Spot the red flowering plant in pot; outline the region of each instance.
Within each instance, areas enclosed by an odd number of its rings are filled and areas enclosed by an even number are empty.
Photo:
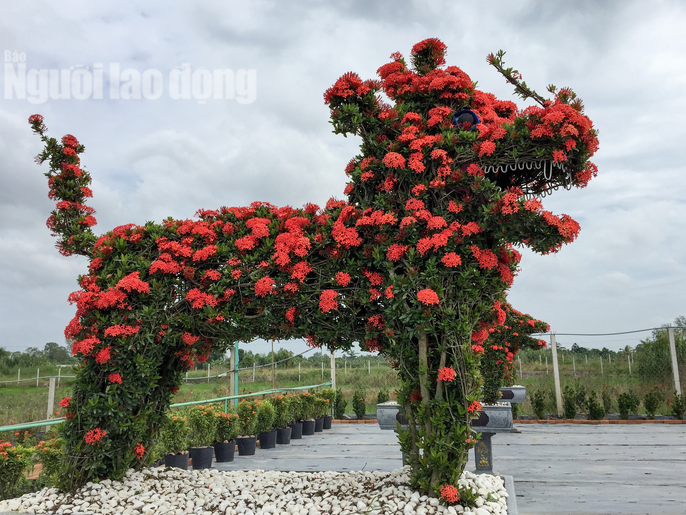
[[[495,328],[489,329],[489,334],[483,345],[483,353],[480,363],[480,370],[483,381],[483,391],[482,400],[488,404],[496,404],[500,398],[500,387],[513,385],[516,377],[516,369],[514,361],[519,350],[527,348],[534,349],[545,347],[545,341],[531,336],[531,334],[548,332],[550,329],[548,324],[534,318],[515,309],[508,303],[504,301],[498,303],[498,320],[500,324]]]
[[[431,38],[413,47],[410,66],[399,53],[378,70],[380,80],[362,81],[354,72],[343,75],[325,94],[335,133],[359,135],[362,151],[346,166],[348,201],[331,199],[324,208],[309,204],[299,209],[258,202],[249,206],[197,211],[197,219],[120,226],[97,238],[92,231],[93,211],[85,206],[90,178],[78,162],[84,147],[74,137],[48,138],[41,117],[33,116],[29,122],[46,144],[38,160],[49,162],[50,197],[59,201],[49,223],[62,252],[89,256],[88,272],[79,278],[81,289],[70,297],[78,312],[65,331],[81,363],[63,432],[70,457],[62,488],[72,488],[98,477],[122,477],[128,468],[142,466],[133,453],[138,442],[146,447],[156,438],[172,393],[193,361],[205,361],[213,348],[223,349],[227,342],[267,338],[306,338],[310,345],[346,350],[357,342],[394,360],[402,385],[399,397],[410,423],[402,444],[410,456],[412,485],[437,497],[444,485],[454,485],[465,466],[472,439],[469,425],[478,395],[480,352],[490,328],[498,326],[495,302],[511,284],[519,257],[513,246],[524,245],[540,253],[554,252],[577,236],[579,225],[566,215],[559,217],[544,210],[537,196],[562,186],[584,187],[597,171],[588,160],[598,147],[594,129],[571,89],[551,90],[552,97],[544,100],[502,64],[502,53],[488,59],[514,85],[517,92],[540,103],[524,110],[476,89],[468,75],[455,66],[445,67],[445,45]],[[107,433],[98,440],[100,452],[83,439],[95,427]],[[456,372],[452,381],[437,379],[443,367]],[[394,105],[386,105],[377,95],[383,91]]]

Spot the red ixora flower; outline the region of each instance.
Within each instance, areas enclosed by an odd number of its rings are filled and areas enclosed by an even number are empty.
[[[94,445],[105,436],[107,432],[99,428],[95,428],[94,430],[88,431],[84,437],[85,442],[89,445]]]
[[[482,404],[478,401],[472,401],[468,407],[467,410],[468,412],[473,413],[482,409]]]
[[[140,460],[143,456],[145,452],[145,448],[141,443],[137,443],[134,449],[134,451],[136,455],[138,460]]]
[[[335,299],[339,294],[334,290],[323,290],[320,296],[319,308],[322,312],[326,312],[338,309],[338,303]]]
[[[460,498],[459,493],[456,487],[452,485],[443,485],[440,490],[441,494],[441,498],[443,498],[446,502],[451,503],[456,503]]]
[[[60,408],[64,408],[69,407],[71,399],[71,397],[65,397],[59,402],[59,406]]]
[[[110,373],[108,376],[108,380],[112,383],[122,384],[122,378],[120,374],[118,373]]]
[[[441,381],[451,382],[455,379],[456,375],[455,370],[450,367],[446,367],[438,369],[438,380]]]
[[[431,289],[425,289],[418,292],[417,297],[420,302],[428,306],[431,305],[439,305],[439,298],[435,291]]]

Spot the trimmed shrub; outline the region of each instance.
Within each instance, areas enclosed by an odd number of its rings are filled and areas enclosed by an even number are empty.
[[[366,404],[364,394],[362,391],[356,390],[353,394],[352,404],[354,412],[358,420],[362,420],[366,412]]]
[[[187,421],[187,417],[180,415],[168,415],[161,429],[160,440],[163,454],[176,454],[188,451],[189,445],[190,427]]]
[[[587,402],[588,410],[588,418],[591,420],[600,420],[604,418],[605,414],[605,410],[602,404],[598,401],[596,392],[591,390],[588,394]]]

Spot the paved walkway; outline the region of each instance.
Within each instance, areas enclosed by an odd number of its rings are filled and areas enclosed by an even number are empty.
[[[686,427],[682,425],[527,425],[519,425],[522,434],[498,434],[493,438],[495,471],[500,474],[514,476],[519,515],[538,514],[554,515],[573,514],[577,515],[624,514],[686,515]],[[332,429],[300,440],[293,440],[291,445],[257,452],[253,457],[236,457],[234,462],[217,465],[222,470],[260,469],[308,471],[327,470],[392,470],[401,466],[399,446],[394,431],[381,431],[377,425],[334,424]],[[475,470],[472,453],[467,470]]]
[[[514,476],[517,503],[520,515],[535,514],[598,514],[619,514],[686,515],[686,427],[682,425],[645,424],[639,425],[532,425],[517,425],[522,434],[499,434],[494,437],[494,469],[501,474]],[[472,460],[467,467],[473,470],[474,464]]]
[[[255,455],[242,457],[236,453],[234,461],[229,463],[215,463],[215,467],[220,470],[253,470],[316,471],[390,471],[402,467],[401,453],[395,432],[380,429],[378,424],[333,424],[332,429],[296,440],[291,440],[291,445],[277,445],[275,449],[257,450]]]

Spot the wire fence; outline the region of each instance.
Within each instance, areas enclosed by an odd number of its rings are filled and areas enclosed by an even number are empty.
[[[646,414],[646,396],[650,395],[659,399],[657,414],[667,415],[671,413],[670,404],[676,393],[686,392],[686,339],[683,332],[676,332],[677,328],[653,328],[636,331],[628,331],[612,333],[556,333],[557,367],[562,403],[566,396],[575,395],[581,399],[591,393],[602,403],[607,413],[617,413],[619,409],[619,397],[623,394],[631,395],[640,403],[636,410]],[[536,350],[522,350],[514,362],[518,383],[527,387],[527,401],[519,408],[519,414],[530,415],[534,414],[532,398],[535,391],[543,392],[547,414],[556,414],[559,410],[555,380],[554,352],[549,342],[547,348]],[[570,336],[602,337],[643,332],[654,332],[634,348],[627,347],[617,350],[580,347],[574,343],[570,344]]]

